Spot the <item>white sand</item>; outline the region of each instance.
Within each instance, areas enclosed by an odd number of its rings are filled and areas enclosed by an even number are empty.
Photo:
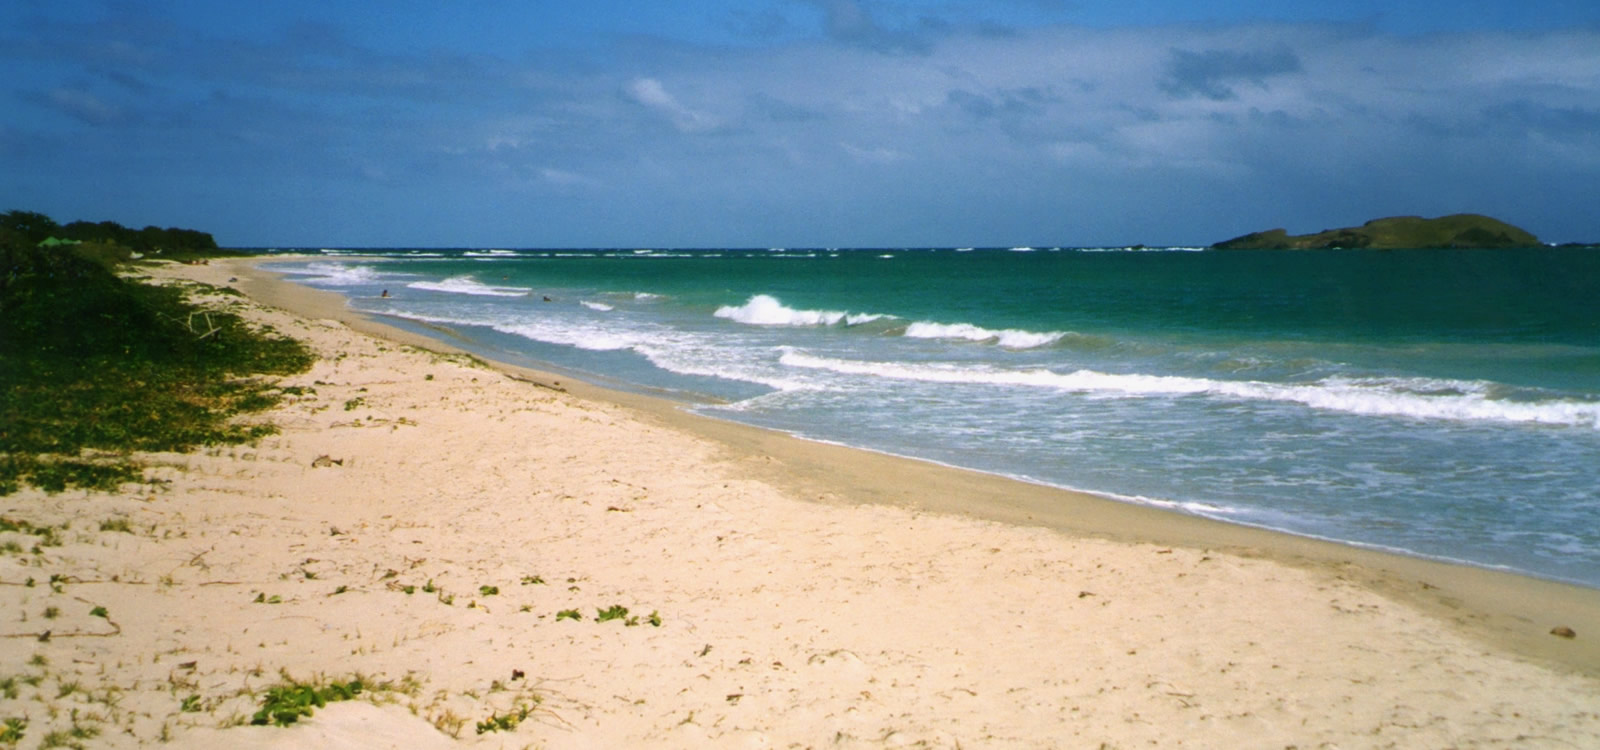
[[[86,746],[156,745],[165,733],[174,747],[884,747],[1600,747],[1600,681],[1583,657],[1562,669],[1560,648],[1589,649],[1600,622],[1568,622],[1579,638],[1557,639],[1539,616],[1522,628],[1556,651],[1526,652],[1469,627],[1489,617],[1466,609],[1452,622],[1341,567],[1223,551],[1224,544],[1143,544],[874,503],[877,487],[850,477],[876,473],[884,485],[929,487],[886,474],[918,465],[855,452],[834,486],[786,465],[803,459],[709,439],[665,415],[582,397],[482,367],[273,309],[247,313],[311,344],[323,359],[286,383],[315,389],[265,416],[283,429],[260,444],[160,457],[162,485],[115,494],[26,492],[0,499],[0,515],[41,525],[72,521],[63,546],[0,558],[0,678],[14,677],[16,696],[0,699],[0,717],[27,717],[25,748],[74,725],[101,731]],[[384,704],[334,703],[292,728],[223,726],[247,718],[282,671],[296,678],[409,680],[414,688],[368,693]],[[161,270],[218,283],[259,270],[219,265]],[[475,724],[540,700],[515,730],[475,734]],[[596,611],[615,604],[640,620],[596,622]],[[134,533],[96,530],[111,518],[126,519]]]

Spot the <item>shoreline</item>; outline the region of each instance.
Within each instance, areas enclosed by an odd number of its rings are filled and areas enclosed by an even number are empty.
[[[421,333],[406,335],[350,313],[342,296],[285,283],[248,262],[147,266],[156,283],[196,282],[229,289],[196,298],[300,341],[317,357],[308,371],[278,380],[283,400],[263,415],[277,431],[255,443],[145,456],[145,480],[114,492],[22,490],[1,502],[0,577],[0,718],[30,746],[93,737],[104,747],[242,748],[948,747],[1600,746],[1600,678],[1593,665],[1588,592],[1527,579],[1382,555],[835,445],[690,414],[677,404],[465,356]],[[250,725],[279,688],[345,685],[358,679],[368,689],[286,727]],[[1560,624],[1577,630],[1572,639],[1547,633]]]
[[[1074,536],[1126,543],[1165,545],[1265,559],[1353,582],[1440,619],[1489,646],[1562,670],[1600,677],[1600,637],[1559,638],[1550,630],[1600,622],[1600,589],[1521,573],[1417,556],[1254,526],[1242,525],[900,455],[815,440],[690,412],[677,402],[655,396],[607,388],[565,376],[487,359],[494,368],[545,387],[556,387],[575,396],[631,409],[665,426],[714,441],[756,477],[800,498],[833,505],[882,505],[1050,530]],[[248,297],[308,319],[333,319],[366,334],[425,349],[476,355],[445,340],[412,332],[350,308],[344,295],[295,283],[270,269],[270,263],[320,257],[279,255],[223,261]]]

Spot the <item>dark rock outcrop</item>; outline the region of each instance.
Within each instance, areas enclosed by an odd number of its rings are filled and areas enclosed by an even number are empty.
[[[1216,249],[1312,249],[1345,248],[1396,249],[1423,248],[1504,248],[1541,246],[1536,237],[1522,229],[1490,217],[1472,214],[1458,214],[1432,219],[1412,216],[1392,217],[1372,220],[1359,227],[1332,229],[1308,235],[1289,235],[1285,229],[1273,229],[1249,234],[1214,244]]]

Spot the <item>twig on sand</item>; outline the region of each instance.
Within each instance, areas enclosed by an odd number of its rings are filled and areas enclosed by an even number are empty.
[[[537,387],[564,393],[568,391],[563,387],[559,386],[559,380],[554,384],[547,383],[534,379],[512,373],[506,373],[507,377],[517,381],[531,384]]]

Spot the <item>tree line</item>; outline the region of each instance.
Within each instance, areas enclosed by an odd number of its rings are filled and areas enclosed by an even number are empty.
[[[51,238],[68,241],[112,245],[147,254],[169,252],[191,252],[217,250],[218,246],[210,233],[184,228],[147,226],[141,229],[129,228],[112,221],[91,222],[75,221],[63,225],[44,214],[30,211],[13,210],[0,214],[0,241],[7,245],[18,243],[36,245]]]

